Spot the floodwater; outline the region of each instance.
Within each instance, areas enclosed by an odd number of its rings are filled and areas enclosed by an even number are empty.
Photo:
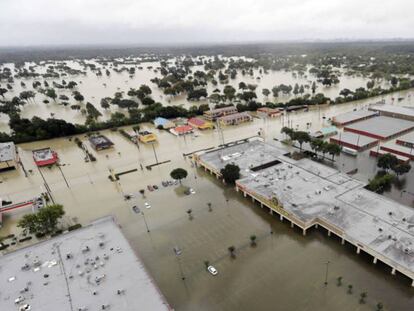
[[[138,88],[142,83],[151,87],[153,99],[165,105],[181,105],[187,108],[193,105],[206,104],[208,100],[201,100],[197,102],[188,102],[185,95],[172,97],[166,96],[150,80],[156,77],[161,77],[160,72],[155,69],[160,66],[160,62],[146,62],[141,64],[142,70],[137,69],[135,74],[131,76],[126,72],[116,73],[110,66],[105,67],[111,72],[110,76],[106,76],[104,68],[102,76],[96,76],[95,72],[87,69],[87,75],[65,76],[59,79],[35,79],[31,78],[15,79],[14,88],[5,94],[6,100],[18,96],[22,90],[32,90],[33,81],[47,80],[51,88],[53,80],[60,84],[63,78],[66,82],[73,81],[78,83],[76,89],[86,98],[81,104],[82,109],[87,102],[91,102],[102,114],[101,120],[109,120],[111,112],[120,111],[126,111],[113,106],[107,111],[100,106],[100,100],[105,97],[113,97],[115,92],[124,92],[124,98],[129,98],[127,93],[130,88]],[[277,102],[284,102],[294,97],[293,95],[281,95],[275,100],[271,95],[266,99],[261,92],[263,88],[271,89],[276,85],[283,84],[292,86],[296,83],[310,86],[317,79],[309,73],[303,76],[299,76],[292,72],[282,71],[269,71],[266,75],[255,68],[253,76],[247,74],[243,76],[240,69],[235,79],[230,79],[228,83],[237,89],[239,82],[258,85],[256,93],[260,102],[272,101]],[[87,117],[79,111],[73,110],[69,106],[76,103],[71,95],[73,91],[66,89],[55,89],[58,95],[65,95],[70,98],[68,106],[60,105],[61,100],[54,101],[37,92],[34,100],[22,107],[21,117],[29,118],[36,116],[47,118],[52,117],[65,120],[69,122],[83,124]],[[340,84],[326,87],[317,82],[318,87],[316,92],[320,92],[333,99],[338,96],[340,91],[345,88],[352,90],[365,85],[370,79],[359,76],[349,76],[341,69]],[[6,115],[0,114],[0,131],[8,131],[8,119]],[[224,84],[213,85],[208,83],[207,88],[208,94],[212,94],[215,89],[223,90]],[[82,66],[76,61],[66,61],[67,65],[74,69],[83,70]],[[49,64],[36,66],[36,72],[45,73]],[[203,66],[193,66],[191,71],[204,70]],[[100,64],[92,60],[87,63],[94,64],[99,68],[103,68]],[[14,70],[14,64],[4,64],[3,66]],[[389,88],[388,82],[380,82],[381,86]],[[123,67],[130,68],[134,66],[125,64],[117,67]],[[305,90],[305,94],[311,92],[310,88]],[[42,103],[45,99],[49,100],[48,104]],[[27,69],[33,63],[26,63]],[[25,83],[26,87],[21,86],[21,82]],[[171,64],[176,59],[171,59]]]
[[[182,154],[205,148],[216,146],[222,143],[218,130],[199,132],[199,136],[176,137],[165,131],[160,131],[147,124],[147,128],[158,134],[159,142],[154,148],[160,162],[170,160],[171,162],[154,167],[151,171],[140,169],[140,163],[144,166],[155,163],[154,151],[151,146],[141,144],[139,149],[117,132],[103,131],[115,144],[115,149],[95,153],[98,162],[84,163],[82,151],[67,138],[18,145],[25,169],[32,172],[26,178],[21,170],[0,174],[0,197],[17,202],[38,195],[44,188],[42,179],[31,157],[31,150],[48,146],[57,151],[61,160],[62,174],[57,168],[43,168],[42,172],[56,202],[63,204],[66,211],[65,222],[71,224],[77,221],[84,223],[108,214],[115,215],[124,233],[146,266],[173,308],[179,310],[374,310],[377,303],[382,302],[387,310],[414,310],[414,289],[410,287],[411,281],[400,275],[392,276],[389,268],[380,264],[374,265],[371,258],[362,254],[358,255],[350,245],[343,246],[336,238],[327,236],[323,230],[312,230],[305,236],[251,202],[203,171],[195,169]],[[317,130],[336,114],[365,106],[381,99],[377,98],[354,103],[313,109],[308,112],[295,112],[290,114],[289,119],[294,127],[301,129]],[[282,137],[279,129],[289,121],[287,117],[283,119],[256,119],[251,123],[223,129],[224,142],[253,136],[263,128],[265,140]],[[190,174],[182,183],[195,189],[195,195],[184,195],[180,186],[161,187],[161,181],[169,179],[169,172],[176,167],[184,167]],[[31,211],[18,211],[5,215],[1,236],[20,232],[15,226],[20,216]],[[360,165],[353,158],[340,156],[339,168],[346,171]],[[118,184],[108,180],[110,167],[117,173],[136,168],[136,172],[122,175]],[[399,105],[412,105],[411,99],[413,92],[403,92],[392,96],[405,98]],[[214,277],[206,272],[204,266],[205,259],[214,265],[220,273]],[[146,190],[144,198],[138,193],[149,184],[157,184],[161,188],[153,192]],[[371,163],[360,168],[362,173],[368,173],[375,167],[367,157],[363,163]],[[368,295],[366,304],[359,304],[359,294],[366,291]],[[254,233],[258,238],[256,247],[249,246],[249,238]],[[132,212],[132,205],[137,205],[144,211],[144,216]],[[236,249],[236,258],[231,260],[228,249],[232,244]],[[178,259],[172,250],[176,245],[182,249],[182,254]],[[328,287],[324,286],[327,260],[328,262]],[[123,199],[123,194],[133,194],[134,198],[129,201]],[[343,276],[343,286],[337,286],[335,279]],[[353,294],[347,294],[347,287],[353,284]],[[187,209],[192,209],[193,220],[187,216]],[[207,202],[212,202],[212,211],[208,211]],[[144,202],[150,203],[151,209],[144,208]],[[391,96],[385,96],[384,100],[391,102]],[[62,172],[69,183],[67,187]],[[406,179],[412,180],[412,172]],[[185,278],[181,280],[181,271]]]

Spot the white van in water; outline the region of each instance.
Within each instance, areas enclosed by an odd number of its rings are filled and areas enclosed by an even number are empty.
[[[357,156],[358,153],[357,150],[350,148],[346,147],[343,147],[342,150],[343,153],[353,156]]]

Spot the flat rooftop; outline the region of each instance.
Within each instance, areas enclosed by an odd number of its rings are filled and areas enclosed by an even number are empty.
[[[369,136],[381,139],[386,139],[408,131],[414,128],[414,122],[409,121],[390,117],[382,116],[378,116],[351,124],[352,125],[345,126],[344,131],[350,131],[357,132],[360,134]]]
[[[287,150],[280,147],[273,142],[265,144],[259,140],[253,140],[231,145],[222,149],[204,153],[199,158],[210,167],[218,172],[228,164],[233,163],[239,166],[241,176],[243,176],[253,168],[273,161],[278,160],[278,156],[289,153]]]
[[[90,142],[96,145],[105,144],[112,144],[112,143],[106,136],[102,135],[98,135],[94,136],[90,136],[89,139]]]
[[[331,139],[348,144],[354,145],[355,147],[362,148],[379,141],[377,139],[362,135],[357,134],[352,132],[342,132],[332,137],[331,138]]]
[[[31,310],[54,311],[102,310],[105,305],[110,310],[171,310],[140,260],[135,254],[111,216],[96,221],[85,227],[10,253],[0,257],[0,310],[18,310],[19,306],[30,305]]]
[[[373,117],[377,115],[377,113],[373,111],[363,110],[356,110],[358,111],[353,111],[345,113],[340,114],[332,118],[335,123],[342,124],[348,124],[363,119]]]
[[[397,140],[401,142],[409,144],[414,145],[414,132],[409,132],[411,133],[408,133],[404,135],[399,137]]]
[[[414,118],[414,109],[410,107],[397,106],[393,105],[379,105],[377,106],[370,106],[369,110],[381,113],[382,112],[389,114],[403,115],[409,117]]]
[[[344,238],[362,249],[376,254],[382,260],[414,279],[414,210],[408,207],[364,188],[366,184],[335,169],[326,166],[306,158],[296,161],[281,154],[275,155],[271,148],[262,142],[255,142],[253,148],[269,154],[279,161],[272,166],[256,171],[247,170],[237,182],[239,189],[246,191],[257,198],[266,202],[275,202],[293,219],[300,221],[305,229],[317,223],[333,228]],[[218,156],[224,150],[218,150],[209,153],[209,157]],[[248,150],[250,143],[243,147]],[[239,163],[244,163],[239,159]]]
[[[0,143],[0,162],[13,161],[16,159],[16,150],[15,146],[13,142],[8,142],[4,143]]]

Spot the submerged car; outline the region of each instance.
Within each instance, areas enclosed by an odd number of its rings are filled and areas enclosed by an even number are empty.
[[[210,266],[207,267],[208,272],[209,272],[214,276],[218,274],[218,272],[216,268],[210,265]]]
[[[133,211],[136,213],[140,213],[140,208],[139,210],[138,205],[137,207],[136,205],[132,207]]]

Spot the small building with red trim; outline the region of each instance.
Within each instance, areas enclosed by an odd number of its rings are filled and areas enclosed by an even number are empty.
[[[183,126],[178,126],[174,128],[170,129],[170,132],[175,135],[177,136],[189,134],[193,132],[193,128],[189,125],[181,125]]]
[[[59,160],[57,152],[54,151],[48,147],[47,148],[37,149],[32,151],[33,157],[35,164],[39,167],[52,165],[58,162]]]

